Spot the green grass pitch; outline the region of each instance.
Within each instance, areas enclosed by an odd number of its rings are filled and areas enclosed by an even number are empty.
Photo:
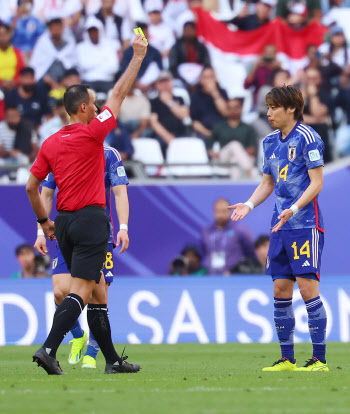
[[[273,373],[263,373],[260,369],[279,358],[279,344],[220,344],[138,345],[128,345],[126,349],[130,362],[139,362],[143,368],[138,374],[103,375],[104,359],[99,354],[97,370],[82,370],[80,365],[70,367],[67,361],[69,349],[67,345],[60,347],[58,357],[67,376],[49,376],[30,359],[37,346],[23,347],[8,346],[0,348],[0,414],[80,414],[176,414],[216,414],[232,413],[249,414],[262,413],[271,414],[291,413],[295,414],[322,413],[350,413],[350,344],[330,343],[327,347],[330,372],[310,373],[295,372]],[[297,361],[301,366],[310,356],[311,344],[296,344]]]

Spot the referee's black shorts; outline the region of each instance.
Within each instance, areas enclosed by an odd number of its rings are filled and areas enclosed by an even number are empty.
[[[88,280],[95,280],[98,284],[100,279],[107,252],[110,229],[109,221],[104,208],[97,206],[87,206],[79,210],[73,212],[67,211],[60,211],[55,220],[55,234],[61,251],[72,277],[82,278]]]

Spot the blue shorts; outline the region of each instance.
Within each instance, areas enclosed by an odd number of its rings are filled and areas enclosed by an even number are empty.
[[[108,243],[108,250],[105,261],[103,270],[106,283],[113,283],[114,273],[113,250],[113,243]],[[70,274],[57,242],[56,247],[55,258],[53,259],[52,266],[52,275],[61,274]]]
[[[324,235],[319,229],[307,228],[305,229],[283,230],[271,234],[269,250],[266,263],[265,272],[267,275],[271,275],[273,280],[280,278],[285,279],[296,280],[296,277],[306,277],[320,281],[320,274],[321,258],[324,242]]]

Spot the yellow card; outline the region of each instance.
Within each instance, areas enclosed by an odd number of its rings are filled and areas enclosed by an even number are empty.
[[[139,27],[135,28],[133,30],[136,35],[139,34],[141,34],[144,38],[145,36],[141,28]]]

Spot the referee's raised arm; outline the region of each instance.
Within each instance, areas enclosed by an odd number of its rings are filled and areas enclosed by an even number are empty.
[[[133,49],[134,53],[132,58],[126,70],[115,85],[112,93],[106,104],[106,105],[112,112],[115,118],[117,118],[119,111],[121,105],[126,96],[134,82],[141,66],[143,60],[147,52],[147,47],[148,43],[146,38],[139,34],[135,38],[133,42]]]

